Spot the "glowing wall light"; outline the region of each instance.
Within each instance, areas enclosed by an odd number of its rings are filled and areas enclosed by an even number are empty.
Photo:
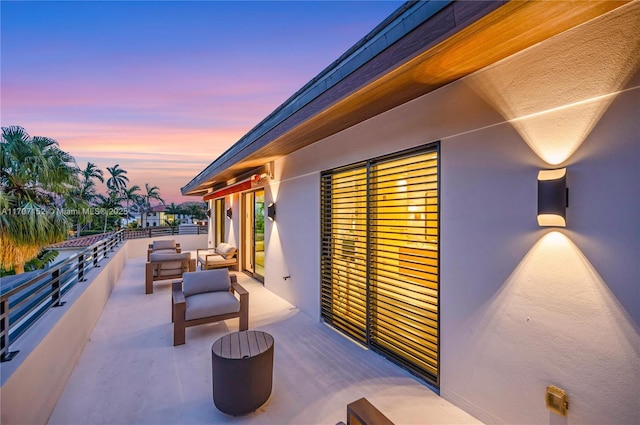
[[[537,221],[540,226],[547,226],[566,227],[566,209],[568,206],[568,189],[566,186],[566,168],[561,169],[547,170],[540,170],[538,174],[538,210]]]
[[[226,215],[228,219],[232,219],[232,209],[231,207],[226,210]]]
[[[275,220],[276,212],[276,207],[275,203],[271,202],[268,206],[267,211],[267,216],[271,222]]]

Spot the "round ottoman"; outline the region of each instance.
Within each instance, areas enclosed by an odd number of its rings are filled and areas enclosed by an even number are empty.
[[[253,412],[268,400],[272,390],[274,338],[266,332],[249,330],[231,333],[222,337],[214,342],[212,346],[212,374],[213,400],[216,407],[222,412],[233,415],[239,415]]]

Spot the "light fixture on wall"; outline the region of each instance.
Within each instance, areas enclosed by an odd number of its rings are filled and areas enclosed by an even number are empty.
[[[539,226],[545,226],[566,227],[566,209],[568,206],[568,189],[566,186],[566,167],[561,169],[545,170],[540,170],[538,174],[538,213],[537,218]]]
[[[207,209],[206,213],[207,217],[209,217],[210,219],[211,215],[211,211],[212,213],[211,209]]]
[[[231,207],[226,210],[226,215],[228,219],[232,219],[232,209]]]
[[[267,216],[269,219],[269,220],[273,221],[275,220],[276,212],[276,207],[275,203],[271,202],[268,206],[267,211]]]

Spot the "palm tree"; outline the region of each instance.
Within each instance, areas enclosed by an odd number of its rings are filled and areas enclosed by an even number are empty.
[[[159,187],[155,186],[150,186],[149,183],[145,183],[145,192],[140,197],[138,205],[140,211],[142,215],[142,227],[144,227],[144,221],[145,213],[150,213],[152,210],[150,202],[153,199],[160,201],[163,205],[165,202],[161,197],[159,191]]]
[[[80,187],[76,190],[72,199],[67,200],[67,204],[73,205],[75,211],[89,207],[90,203],[97,197],[96,186],[94,179],[104,183],[103,171],[97,167],[94,163],[88,161],[86,168],[80,171]],[[80,214],[77,219],[77,228],[76,237],[80,237],[82,225],[92,222],[93,214]]]
[[[112,210],[113,211],[121,208],[120,204],[120,200],[115,190],[110,190],[106,196],[98,193],[97,197],[99,200],[98,204],[101,208],[105,216],[103,233],[106,233],[107,229],[107,224],[109,216],[113,216]]]
[[[190,203],[185,207],[186,211],[192,218],[197,219],[205,219],[207,216],[206,211],[207,207],[207,203]]]
[[[2,137],[0,161],[0,207],[3,212],[0,216],[0,267],[7,269],[13,268],[16,274],[24,272],[25,263],[36,256],[44,246],[63,240],[67,234],[69,222],[63,211],[55,205],[78,184],[77,174],[78,170],[73,157],[59,148],[57,141],[46,137],[31,137],[24,128],[18,126],[2,127]]]
[[[165,221],[173,220],[173,222],[176,222],[176,215],[177,215],[181,214],[183,210],[182,209],[181,207],[172,202],[165,210],[165,214],[172,216],[165,219]]]
[[[121,168],[118,163],[113,167],[107,167],[107,170],[111,176],[106,182],[107,188],[116,192],[119,196],[127,186],[129,179],[126,175],[127,171]]]
[[[101,183],[104,182],[103,171],[97,167],[94,163],[88,161],[86,168],[81,171],[81,176],[83,185],[90,184],[95,184],[94,179],[99,180]]]
[[[122,197],[126,202],[126,215],[127,219],[132,216],[129,212],[130,203],[133,202],[134,205],[136,205],[140,195],[136,193],[141,189],[138,185],[135,185],[130,188],[123,189],[122,193]]]

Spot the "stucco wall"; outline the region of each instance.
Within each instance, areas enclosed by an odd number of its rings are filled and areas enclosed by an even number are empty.
[[[12,351],[20,351],[15,358],[1,365],[2,383],[0,399],[1,424],[45,424],[66,384],[117,281],[126,261],[128,244],[125,244],[106,261],[87,273],[87,283],[78,283],[65,297],[66,305],[49,310],[38,322],[10,347]]]
[[[320,171],[441,139],[441,395],[488,423],[640,423],[640,344],[639,241],[640,179],[640,76],[638,72],[640,3],[635,3],[539,45],[480,72],[310,146],[276,162],[276,181],[271,184],[272,197],[277,200],[278,216],[267,242],[267,287],[315,318],[319,318],[319,175]],[[567,166],[570,197],[566,228],[553,230],[536,226],[536,177],[538,170]],[[570,398],[569,415],[563,419],[545,410],[545,389],[550,383],[564,389]],[[292,281],[281,281],[290,272]]]
[[[135,257],[146,256],[148,245],[154,240],[171,238],[172,237],[152,238],[129,240],[106,260],[101,261],[99,268],[93,268],[86,274],[87,282],[79,283],[64,296],[66,303],[63,307],[51,309],[31,328],[10,347],[12,351],[20,351],[13,360],[1,364],[0,369],[2,384],[0,391],[0,424],[42,424],[46,423],[95,326],[127,260]],[[173,239],[181,243],[182,251],[194,251],[198,248],[206,247],[207,235],[176,235]]]

